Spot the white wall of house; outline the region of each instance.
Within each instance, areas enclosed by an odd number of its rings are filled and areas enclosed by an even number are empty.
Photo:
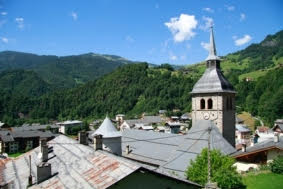
[[[121,125],[120,128],[121,132],[122,131],[126,129],[130,129],[130,127],[127,122],[124,121]]]

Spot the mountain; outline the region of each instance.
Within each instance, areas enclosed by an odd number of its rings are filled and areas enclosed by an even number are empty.
[[[89,53],[80,55],[72,56],[65,56],[61,57],[55,56],[41,56],[34,54],[18,52],[10,51],[0,52],[0,72],[7,70],[20,69],[31,70],[37,73],[44,81],[58,89],[63,88],[70,88],[86,82],[92,80],[96,79],[112,71],[118,67],[126,64],[137,63],[118,56],[110,55],[102,55],[93,53]]]
[[[194,84],[205,70],[205,64],[202,63],[186,67],[179,70],[174,70],[171,66],[167,64],[156,67],[150,67],[147,63],[141,64],[125,64],[110,73],[106,74],[95,80],[71,89],[57,90],[45,94],[38,97],[28,98],[18,98],[14,99],[9,96],[0,94],[0,119],[10,124],[20,124],[27,120],[19,119],[18,113],[20,112],[30,119],[34,120],[45,121],[49,119],[91,119],[104,117],[107,113],[111,116],[120,113],[124,113],[131,118],[144,112],[153,114],[157,113],[159,109],[166,109],[170,112],[174,109],[179,109],[186,112],[191,110],[191,97],[190,92]],[[282,52],[283,47],[282,42],[283,39],[282,30],[274,35],[267,36],[265,40],[258,44],[253,44],[241,51],[222,57],[221,66],[224,74],[234,86],[237,92],[236,97],[237,111],[249,111],[252,115],[261,117],[267,125],[272,126],[275,119],[282,118],[283,112],[283,68],[282,63],[283,57]]]

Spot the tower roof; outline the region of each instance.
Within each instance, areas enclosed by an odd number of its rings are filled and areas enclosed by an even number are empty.
[[[105,138],[108,138],[121,137],[121,134],[116,128],[108,117],[106,117],[103,122],[100,126],[92,135],[93,136],[98,135],[102,135],[104,139]]]
[[[206,70],[202,76],[194,86],[193,89],[191,93],[195,94],[198,93],[211,93],[224,92],[235,93],[233,86],[226,79],[221,71],[220,66],[220,59],[216,54],[216,49],[213,32],[213,28],[211,26],[210,37],[210,44],[209,55],[206,60],[207,62],[207,68]]]
[[[207,56],[206,60],[219,60],[221,59],[217,56],[215,43],[213,30],[213,26],[209,27],[211,28],[210,33],[210,40],[209,53],[208,58]]]

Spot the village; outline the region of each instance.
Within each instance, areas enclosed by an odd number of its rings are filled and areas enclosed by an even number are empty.
[[[220,65],[220,59],[217,55],[213,31],[211,27],[210,36],[210,47],[209,54],[206,60],[206,71],[196,84],[191,92],[192,96],[192,111],[177,117],[178,110],[173,110],[177,115],[166,117],[166,110],[160,110],[158,115],[149,115],[145,113],[136,119],[126,119],[126,115],[119,114],[111,118],[106,115],[104,120],[96,120],[86,127],[81,120],[69,120],[46,125],[35,124],[29,125],[25,124],[20,127],[8,127],[1,121],[0,128],[0,188],[131,188],[135,187],[137,182],[142,183],[144,188],[217,188],[217,184],[208,180],[206,187],[186,179],[186,171],[191,162],[206,148],[219,150],[222,154],[230,156],[237,161],[234,165],[239,173],[243,173],[259,169],[261,165],[266,165],[283,154],[283,118],[278,118],[274,123],[274,127],[270,128],[262,126],[257,127],[255,132],[248,128],[236,114],[235,96],[236,92],[233,87],[225,78],[221,72]],[[212,174],[208,168],[208,175]]]

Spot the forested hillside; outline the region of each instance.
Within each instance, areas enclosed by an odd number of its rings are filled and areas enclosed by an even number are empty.
[[[54,56],[41,56],[33,54],[10,51],[0,52],[0,71],[11,70],[16,69],[31,70],[35,72],[47,83],[59,89],[66,88],[71,88],[79,85],[91,80],[97,79],[103,75],[108,73],[112,71],[118,67],[125,64],[134,63],[136,62],[130,61],[118,56],[108,55],[102,55],[91,53],[73,56],[66,56],[62,57]]]
[[[129,64],[118,68],[112,72],[103,76],[98,79],[72,89],[54,90],[38,97],[20,96],[6,91],[9,90],[15,91],[18,85],[20,89],[22,84],[15,84],[15,89],[1,84],[8,90],[0,90],[0,120],[12,125],[21,124],[26,121],[39,121],[44,122],[54,119],[91,119],[104,117],[107,113],[112,116],[119,113],[124,113],[131,117],[142,114],[142,112],[157,113],[159,109],[165,109],[169,111],[176,108],[180,109],[183,113],[191,110],[191,97],[190,92],[194,84],[199,78],[205,69],[203,63],[187,67],[184,69],[174,71],[170,65],[163,65],[159,67],[151,68],[145,63],[141,64]],[[226,56],[222,58],[221,66],[225,75],[234,86],[237,92],[236,98],[237,108],[238,112],[245,110],[256,116],[260,116],[268,126],[272,126],[274,120],[283,117],[283,67],[282,44],[283,36],[281,31],[274,35],[268,37],[262,42],[258,44],[254,44],[243,50]],[[19,120],[19,113],[26,116]],[[11,71],[12,76],[7,75],[12,79],[14,77]],[[16,76],[14,81],[18,81]]]

